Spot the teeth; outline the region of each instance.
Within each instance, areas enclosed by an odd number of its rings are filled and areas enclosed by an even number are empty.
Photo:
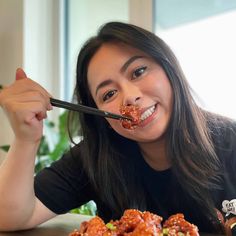
[[[155,105],[153,106],[147,110],[141,115],[141,119],[142,121],[149,117],[151,115],[152,115],[155,109]]]

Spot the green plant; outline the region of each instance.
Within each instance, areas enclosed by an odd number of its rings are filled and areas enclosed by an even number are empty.
[[[59,159],[70,147],[71,143],[70,143],[66,128],[68,115],[67,110],[59,116],[57,124],[47,119],[45,121],[44,130],[44,134],[41,140],[37,154],[35,165],[35,173],[36,175],[39,171],[48,166],[53,162]],[[92,201],[87,203],[76,209],[74,209],[70,212],[75,213],[89,215],[96,215],[96,204]],[[0,149],[7,152],[10,146],[11,145],[1,145]],[[73,130],[78,130],[79,126],[73,128]]]
[[[68,114],[69,113],[65,112],[59,116],[58,121],[58,127],[56,127],[55,122],[53,122],[47,119],[45,121],[44,130],[44,134],[41,140],[41,142],[38,150],[37,155],[35,166],[35,173],[37,174],[39,171],[48,166],[53,162],[57,160],[70,148],[70,144],[66,129],[66,123]]]
[[[95,216],[97,212],[97,208],[95,203],[94,201],[90,201],[80,207],[75,209],[71,210],[71,213],[79,214],[88,215]]]
[[[57,129],[56,126],[54,122],[47,120],[44,121],[44,134],[41,140],[37,153],[37,155],[35,163],[35,173],[36,175],[39,171],[48,166],[53,162],[59,159],[63,154],[65,152],[70,148],[70,144],[66,130],[66,122],[68,113],[64,112],[59,116],[58,127]],[[6,152],[9,150],[10,145],[1,145],[0,149]]]

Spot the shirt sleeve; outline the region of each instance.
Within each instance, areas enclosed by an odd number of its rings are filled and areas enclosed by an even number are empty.
[[[55,162],[49,167],[45,168],[36,175],[34,182],[35,195],[42,203],[52,211],[57,214],[61,214],[67,212],[72,209],[76,208],[91,200],[94,195],[91,185],[87,176],[83,170],[82,165],[79,159],[81,153],[79,147],[75,146],[59,160]]]

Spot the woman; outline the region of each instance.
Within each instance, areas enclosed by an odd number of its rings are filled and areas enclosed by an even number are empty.
[[[41,87],[29,79],[20,79],[0,94],[0,103],[7,113],[16,137],[0,173],[0,190],[3,190],[7,183],[6,197],[0,200],[0,207],[7,209],[4,222],[0,224],[0,229],[7,230],[30,228],[58,214],[66,212],[90,200],[95,200],[99,215],[106,221],[120,217],[126,208],[136,208],[160,214],[164,219],[173,214],[180,212],[184,214],[186,219],[199,227],[200,231],[213,232],[221,232],[223,215],[231,217],[236,213],[229,209],[226,201],[235,204],[236,193],[234,172],[236,168],[235,146],[236,142],[236,124],[228,119],[210,113],[200,108],[193,99],[189,86],[175,57],[169,48],[160,38],[145,30],[133,25],[116,22],[111,22],[103,26],[96,36],[87,41],[81,50],[78,59],[75,92],[79,103],[119,114],[121,106],[138,106],[141,110],[141,123],[134,129],[130,130],[123,127],[122,122],[84,114],[80,114],[83,140],[49,168],[44,169],[33,181],[33,161],[42,132],[42,119],[46,117],[46,111],[51,109],[49,99],[50,95]],[[26,78],[24,72],[18,69],[17,78]],[[16,166],[23,169],[24,173],[15,171],[13,176],[12,171]],[[8,213],[13,201],[15,213]],[[19,199],[15,199],[16,193],[25,193]],[[22,211],[27,204],[27,210]]]

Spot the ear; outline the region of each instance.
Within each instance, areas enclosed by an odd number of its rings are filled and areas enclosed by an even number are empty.
[[[23,69],[19,68],[16,70],[16,80],[18,80],[22,79],[27,78],[27,76]]]

